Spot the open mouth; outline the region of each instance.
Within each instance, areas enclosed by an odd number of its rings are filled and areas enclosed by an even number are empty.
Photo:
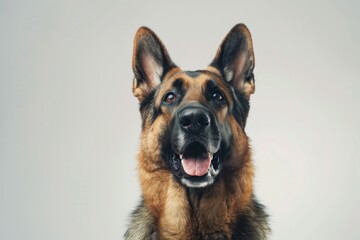
[[[203,144],[196,142],[194,142],[185,147],[179,154],[173,153],[173,163],[172,165],[177,174],[181,179],[181,182],[189,187],[204,187],[213,183],[216,177],[220,171],[220,166],[219,151],[214,153],[209,152]]]
[[[209,153],[202,155],[204,156],[194,157],[185,157],[182,155],[180,155],[181,162],[183,168],[186,173],[187,174],[191,176],[202,176],[206,174],[209,171],[212,159],[213,159],[213,154]]]

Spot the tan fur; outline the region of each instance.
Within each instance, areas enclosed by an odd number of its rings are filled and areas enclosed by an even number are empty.
[[[159,226],[160,231],[159,232],[160,238],[165,239],[179,239],[177,240],[185,239],[189,239],[190,237],[188,230],[191,226],[189,220],[190,210],[186,196],[185,189],[177,183],[176,184],[172,178],[169,181],[169,185],[166,194],[166,201],[164,207],[164,211],[160,217]]]

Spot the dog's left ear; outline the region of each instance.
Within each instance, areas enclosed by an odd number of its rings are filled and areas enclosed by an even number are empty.
[[[140,27],[137,32],[134,41],[134,47],[132,65],[134,74],[133,87],[133,94],[137,97],[140,102],[145,99],[148,94],[160,83],[165,75],[169,70],[175,66],[171,60],[168,53],[166,49],[160,40],[153,31],[146,27]]]
[[[253,72],[255,63],[252,40],[250,32],[247,27],[243,24],[238,24],[232,28],[223,41],[220,46],[218,50],[215,58],[210,66],[214,67],[220,71],[224,79],[237,90],[243,93],[247,99],[250,99],[250,95],[255,92],[255,81]]]

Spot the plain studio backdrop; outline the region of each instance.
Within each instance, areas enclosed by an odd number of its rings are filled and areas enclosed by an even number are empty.
[[[126,229],[128,217],[140,199],[136,162],[141,125],[137,99],[132,96],[131,90],[133,73],[131,68],[132,44],[136,30],[143,25],[150,27],[160,36],[175,63],[187,70],[203,69],[212,60],[222,39],[236,23],[246,23],[253,36],[256,62],[255,73],[256,91],[251,100],[251,108],[246,131],[251,140],[256,170],[255,191],[260,201],[265,204],[271,217],[272,240],[360,239],[360,140],[360,93],[360,1],[300,1],[296,3],[289,1],[178,1],[47,1],[1,1],[0,3],[0,239],[6,240],[121,239]]]

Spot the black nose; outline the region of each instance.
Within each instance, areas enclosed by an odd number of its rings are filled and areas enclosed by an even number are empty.
[[[179,123],[182,129],[188,132],[194,133],[198,133],[206,129],[210,124],[210,117],[208,113],[204,110],[200,108],[190,107],[192,108],[186,108],[182,110],[179,114]]]

